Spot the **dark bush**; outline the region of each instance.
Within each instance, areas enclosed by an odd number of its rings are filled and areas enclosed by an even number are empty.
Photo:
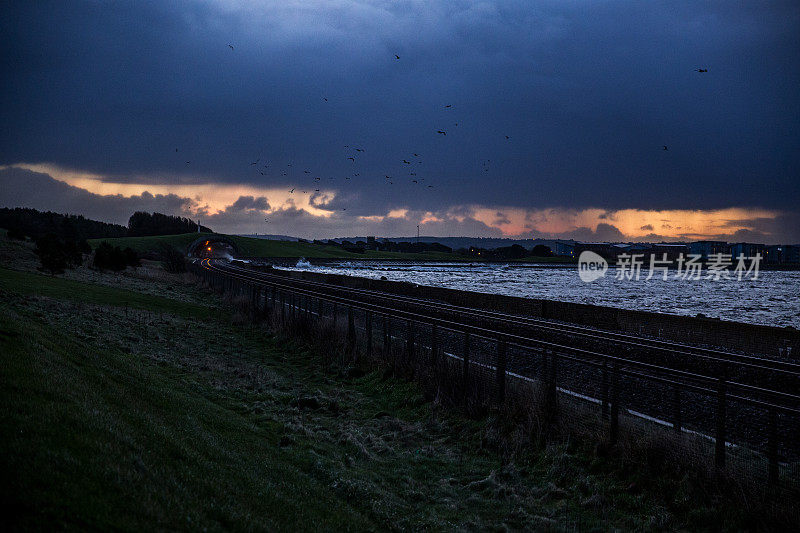
[[[533,247],[531,254],[537,257],[553,257],[553,252],[549,247],[545,245],[540,244]]]
[[[8,229],[7,238],[17,240],[25,240],[26,236],[25,232],[19,227],[12,227]]]
[[[160,249],[160,253],[162,265],[165,270],[172,273],[181,273],[187,271],[186,261],[186,257],[180,250],[173,246],[162,242]]]
[[[128,259],[124,251],[118,247],[113,246],[106,242],[102,242],[95,251],[93,265],[97,269],[102,270],[123,271],[128,265]]]
[[[127,246],[123,251],[126,259],[126,265],[136,268],[141,265],[140,261],[140,257],[138,253],[134,250]]]
[[[36,247],[35,252],[41,262],[40,270],[47,271],[53,274],[62,273],[67,268],[71,268],[80,265],[82,261],[82,255],[76,241],[66,241],[51,233],[39,237],[36,241]]]

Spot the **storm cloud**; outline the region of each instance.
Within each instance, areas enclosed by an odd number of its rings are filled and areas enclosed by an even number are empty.
[[[220,2],[5,2],[0,9],[0,45],[4,57],[0,93],[0,165],[43,164],[98,175],[108,182],[165,185],[220,183],[294,191],[333,211],[323,232],[359,225],[359,217],[382,216],[394,209],[441,215],[428,223],[445,231],[476,231],[482,229],[443,214],[464,205],[534,209],[717,209],[740,207],[796,212],[800,195],[800,98],[800,5],[796,2],[745,3],[535,2],[384,2],[378,1]],[[164,194],[151,200],[163,210],[193,212],[199,199]],[[277,224],[285,216],[304,224],[307,213],[266,198]],[[249,208],[204,214],[244,221],[266,211],[251,203]],[[125,203],[124,197],[98,203],[98,212],[111,213],[110,202]],[[131,205],[148,201],[141,192],[128,196]],[[614,235],[608,228],[590,227],[590,233]],[[496,225],[475,219],[493,234]]]

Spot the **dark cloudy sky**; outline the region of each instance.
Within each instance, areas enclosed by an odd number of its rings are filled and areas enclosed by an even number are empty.
[[[240,2],[207,0],[180,2],[4,2],[0,8],[2,88],[0,92],[0,204],[57,209],[124,222],[134,208],[200,216],[218,231],[274,233],[324,237],[355,234],[412,235],[417,227],[429,235],[550,235],[619,240],[722,236],[733,240],[800,241],[800,2],[453,1],[449,2],[355,1]]]

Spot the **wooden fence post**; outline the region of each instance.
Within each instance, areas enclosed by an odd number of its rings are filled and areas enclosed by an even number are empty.
[[[725,447],[726,435],[726,405],[727,401],[726,394],[726,382],[724,377],[720,377],[718,381],[716,417],[715,450],[715,466],[722,469],[725,465],[726,453]]]
[[[774,408],[770,406],[768,413],[768,429],[769,435],[767,455],[768,455],[768,481],[769,485],[774,486],[778,485],[779,479],[778,450],[777,414]]]
[[[438,351],[438,329],[436,324],[433,323],[431,333],[431,364],[434,369],[437,363]]]
[[[502,341],[498,341],[497,350],[496,381],[496,401],[497,405],[503,405],[505,398],[506,372],[507,362],[507,347],[506,342],[501,340]]]
[[[351,353],[355,351],[355,328],[354,321],[353,308],[351,304],[348,308],[348,329],[347,336],[348,346]]]
[[[389,319],[387,315],[383,315],[383,354],[384,358],[389,357],[391,352],[391,338],[390,323]]]
[[[602,367],[602,384],[601,392],[602,414],[602,418],[607,421],[609,417],[609,390],[608,367],[608,362],[604,357]]]
[[[462,377],[463,397],[464,404],[466,405],[467,395],[469,380],[470,354],[470,334],[466,332],[464,336],[463,353],[463,373]]]
[[[613,446],[617,442],[619,430],[619,371],[618,364],[615,360],[612,364],[611,387],[611,402],[610,425],[610,442]]]
[[[338,306],[337,302],[334,302],[333,305],[332,319],[333,323],[333,328],[335,332],[337,328],[338,314]]]
[[[366,344],[366,358],[371,359],[373,355],[373,350],[372,346],[373,340],[372,315],[371,311],[367,310],[365,313]]]
[[[414,341],[413,320],[407,320],[406,335],[406,344],[405,349],[407,361],[411,362],[414,352]]]
[[[546,418],[551,422],[555,420],[557,416],[558,407],[557,382],[558,360],[558,356],[556,352],[550,351],[548,355],[548,367],[547,384],[546,401],[545,399],[547,414]]]

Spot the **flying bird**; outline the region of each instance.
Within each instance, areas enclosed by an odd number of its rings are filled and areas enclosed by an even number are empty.
[[[292,188],[289,192],[291,193],[289,194],[293,194],[293,193],[295,189],[296,188]]]
[[[663,151],[667,151],[668,149],[668,148],[665,144],[663,147]]]
[[[410,164],[410,162],[404,159],[401,161],[405,164]]]
[[[508,140],[511,138],[507,135],[505,135],[505,139]]]
[[[310,174],[310,171],[306,170],[304,170],[305,175],[306,174]]]
[[[191,161],[186,161],[186,163],[184,164],[189,165]]]
[[[444,106],[446,108],[450,108],[453,106],[449,104]]]
[[[258,159],[254,162],[251,163],[251,165],[257,165],[260,160],[260,158]]]
[[[326,103],[328,100],[325,96],[323,99]]]
[[[347,159],[348,159],[354,162],[356,160],[352,157],[348,157]]]
[[[412,155],[415,157],[419,157],[419,154],[415,153]]]
[[[707,73],[708,71],[708,69],[699,68],[695,71],[702,73]]]
[[[400,56],[396,54],[395,55],[395,59],[398,60],[400,59]]]
[[[234,46],[231,44],[226,45],[232,50],[234,50]]]
[[[412,183],[418,183],[418,180],[412,180]]]
[[[356,151],[360,152],[364,152],[364,150],[360,148],[355,148]]]
[[[178,148],[176,148],[175,150],[176,154],[178,152]]]
[[[313,178],[317,181],[318,181],[322,178],[318,177]]]
[[[441,130],[437,130],[437,133],[441,134],[446,136],[446,132]]]

